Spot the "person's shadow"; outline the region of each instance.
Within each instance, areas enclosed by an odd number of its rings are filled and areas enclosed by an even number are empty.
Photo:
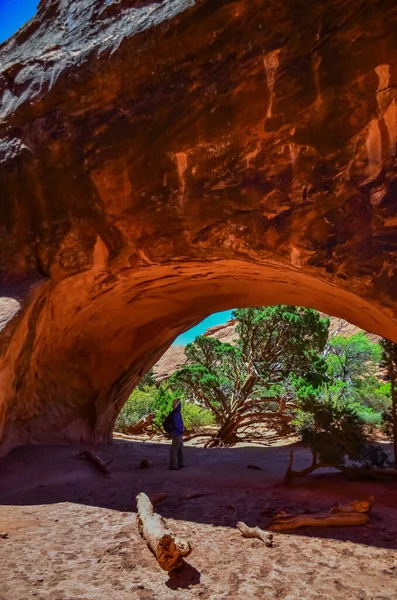
[[[200,584],[200,579],[201,575],[199,571],[190,564],[183,560],[183,565],[177,569],[169,573],[169,578],[165,585],[171,589],[176,590],[181,588],[188,589],[192,586]]]

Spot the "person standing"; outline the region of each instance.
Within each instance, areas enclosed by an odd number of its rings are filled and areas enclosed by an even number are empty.
[[[170,470],[178,470],[183,467],[183,437],[184,425],[181,412],[181,400],[178,398],[173,401],[173,410],[170,415],[171,427],[171,440],[172,440],[170,452]]]

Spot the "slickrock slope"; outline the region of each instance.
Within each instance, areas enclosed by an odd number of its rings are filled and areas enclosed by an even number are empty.
[[[0,269],[2,286],[0,297],[18,300],[17,315],[5,301],[0,344],[0,439],[3,453],[16,444],[110,440],[115,417],[140,376],[158,359],[175,337],[206,315],[236,306],[287,303],[310,306],[353,322],[361,328],[397,340],[397,159],[397,7],[394,0],[330,0],[313,3],[301,0],[41,0],[36,17],[0,48]]]

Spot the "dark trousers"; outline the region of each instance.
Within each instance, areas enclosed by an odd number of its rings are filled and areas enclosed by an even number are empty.
[[[179,468],[183,466],[183,436],[176,435],[172,435],[172,442],[170,450],[170,468]]]

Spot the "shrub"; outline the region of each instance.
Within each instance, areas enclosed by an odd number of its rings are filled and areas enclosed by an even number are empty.
[[[164,384],[161,384],[157,390],[154,401],[153,405],[153,409],[156,413],[155,424],[161,427],[163,422],[166,417],[172,410],[172,405],[174,399],[181,396],[177,391],[173,391],[168,387]]]
[[[381,428],[383,420],[381,412],[376,411],[371,408],[367,406],[363,406],[360,402],[354,402],[349,405],[357,412],[357,413],[363,423],[368,427]]]
[[[143,417],[153,412],[154,408],[153,409],[156,393],[157,395],[157,388],[152,386],[147,386],[143,389],[135,389],[130,396],[120,413],[115,424],[115,431],[128,432],[129,427],[130,427],[136,423]]]
[[[361,404],[372,409],[376,412],[382,413],[389,410],[391,406],[391,387],[390,383],[383,383],[373,376],[369,376],[360,382],[351,392],[355,400]]]
[[[211,411],[202,408],[195,404],[188,402],[182,403],[182,415],[185,427],[188,430],[215,424],[215,418]]]
[[[365,440],[364,423],[354,406],[350,405],[347,401],[334,397],[332,391],[324,389],[320,396],[312,392],[300,398],[300,408],[297,412],[294,422],[297,431],[302,437],[302,441],[310,447],[314,463],[321,463],[342,465],[347,457],[353,460],[359,460]]]

